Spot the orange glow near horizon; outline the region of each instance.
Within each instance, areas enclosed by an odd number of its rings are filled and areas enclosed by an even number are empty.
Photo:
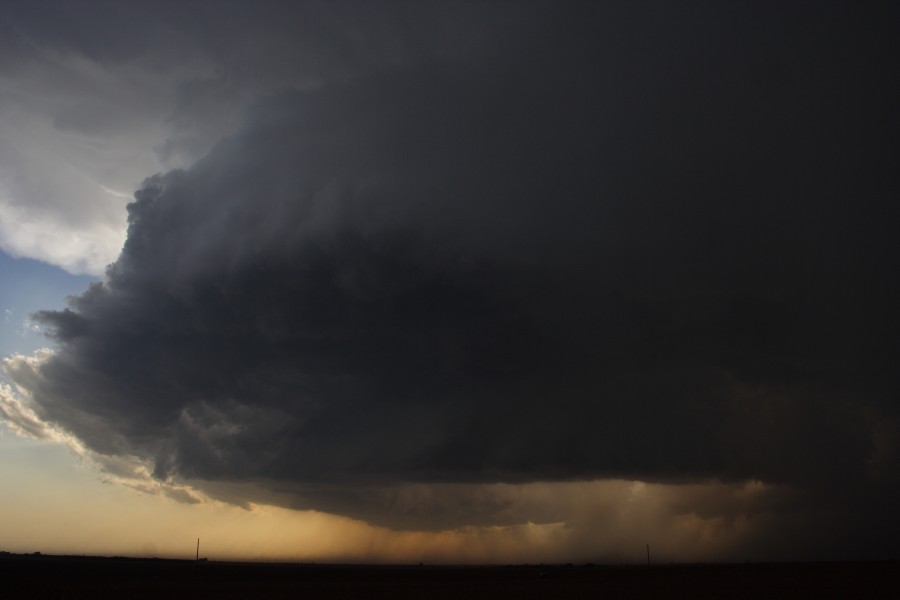
[[[493,494],[523,514],[558,515],[539,523],[524,521],[509,525],[472,526],[443,531],[395,531],[356,520],[314,511],[297,511],[271,506],[253,504],[249,510],[214,501],[188,505],[99,481],[91,468],[72,467],[72,457],[59,445],[9,439],[8,433],[2,443],[20,454],[39,453],[44,463],[56,461],[56,470],[36,470],[5,461],[0,472],[5,484],[0,500],[0,551],[193,558],[199,536],[201,556],[214,560],[243,560],[388,563],[443,563],[638,562],[644,559],[644,543],[650,543],[654,561],[685,561],[739,559],[731,551],[752,536],[757,525],[769,517],[754,513],[754,507],[775,490],[759,482],[670,485],[618,480],[470,486],[480,494]]]

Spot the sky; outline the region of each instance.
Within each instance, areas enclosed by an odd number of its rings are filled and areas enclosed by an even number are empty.
[[[0,297],[3,367],[0,383],[0,550],[190,558],[200,537],[203,554],[215,559],[454,563],[641,562],[649,543],[655,561],[874,559],[900,557],[900,443],[897,207],[898,8],[890,3],[810,2],[80,2],[5,2],[0,19]]]

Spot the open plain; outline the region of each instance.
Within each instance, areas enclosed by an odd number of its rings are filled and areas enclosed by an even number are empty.
[[[581,565],[577,566],[518,565],[514,566],[403,566],[198,562],[177,560],[21,555],[0,556],[0,577],[3,598],[65,598],[69,599],[120,598],[218,598],[269,598],[380,599],[425,598],[429,600],[448,598],[488,599],[557,598],[887,598],[900,598],[900,565],[895,561],[871,562],[794,563],[628,566]]]

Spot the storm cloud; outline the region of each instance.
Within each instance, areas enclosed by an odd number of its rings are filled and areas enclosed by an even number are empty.
[[[403,52],[415,60],[383,61],[311,87],[288,85],[242,108],[236,129],[193,165],[147,178],[128,207],[128,241],[102,281],[72,300],[69,310],[37,313],[59,350],[38,360],[10,359],[5,366],[37,421],[68,431],[96,456],[136,458],[149,464],[155,481],[190,485],[212,496],[238,503],[267,499],[292,508],[315,508],[393,527],[438,529],[462,526],[566,521],[566,505],[549,515],[545,503],[514,500],[504,485],[618,479],[674,484],[763,482],[804,507],[848,515],[840,543],[898,529],[889,507],[898,500],[897,307],[896,190],[896,54],[887,50],[894,26],[876,11],[861,15],[839,5],[787,6],[777,16],[741,5],[697,8],[571,4],[498,12],[505,20],[453,29],[439,50]],[[501,37],[483,33],[519,16],[528,21]],[[482,35],[474,48],[459,41],[461,31]]]

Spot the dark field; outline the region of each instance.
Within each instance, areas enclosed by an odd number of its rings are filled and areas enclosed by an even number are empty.
[[[201,562],[113,558],[0,555],[0,595],[4,598],[166,598],[305,598],[343,599],[348,598],[423,598],[430,600],[449,598],[794,598],[811,595],[820,598],[900,598],[900,562],[881,562],[711,565],[634,566],[500,567],[368,566]]]

